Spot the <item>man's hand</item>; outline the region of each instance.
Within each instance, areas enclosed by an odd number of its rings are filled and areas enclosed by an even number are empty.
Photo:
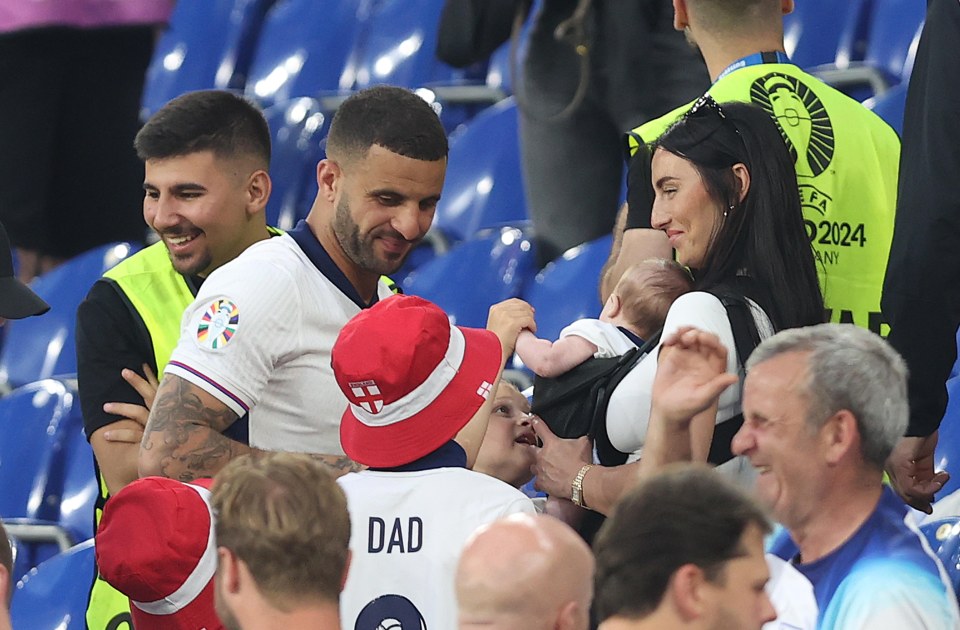
[[[727,373],[727,351],[716,335],[690,327],[682,327],[662,342],[652,392],[652,408],[651,417],[658,417],[667,422],[685,426],[692,418],[710,407],[725,389],[739,380],[736,375]]]
[[[532,306],[524,301],[517,298],[512,298],[491,306],[488,315],[486,328],[497,335],[501,344],[504,362],[513,354],[517,338],[522,330],[528,329],[532,332],[536,332],[536,323],[534,319],[534,310]]]
[[[592,463],[592,444],[587,436],[574,439],[564,439],[555,435],[541,418],[533,416],[532,426],[542,445],[537,454],[536,462],[533,468],[536,478],[535,487],[553,497],[570,499],[572,494],[572,482],[581,468],[586,464]]]
[[[946,471],[934,472],[934,454],[938,439],[938,430],[926,437],[904,437],[900,439],[886,462],[886,469],[891,485],[907,504],[928,514],[932,512],[932,504],[935,494],[946,484],[950,477]]]
[[[131,443],[139,444],[143,435],[143,430],[146,426],[150,410],[153,404],[159,384],[155,375],[147,364],[143,364],[144,377],[129,369],[122,370],[121,375],[140,395],[144,402],[143,406],[130,403],[110,402],[104,404],[103,408],[105,412],[119,416],[123,419],[134,421],[139,428],[134,427],[110,429],[103,432],[103,438],[109,442]]]

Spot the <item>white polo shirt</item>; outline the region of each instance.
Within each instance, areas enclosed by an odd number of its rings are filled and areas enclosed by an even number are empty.
[[[292,232],[254,244],[235,259],[213,272],[204,282],[195,300],[183,315],[180,339],[164,372],[189,381],[214,396],[241,417],[249,412],[249,445],[260,449],[333,454],[342,454],[339,438],[339,421],[348,403],[335,381],[331,365],[331,348],[345,323],[367,306],[326,252],[303,221]],[[382,281],[373,302],[393,294]]]
[[[351,563],[346,584],[340,599],[342,628],[403,628],[452,629],[457,627],[457,606],[454,587],[454,577],[461,550],[469,536],[477,527],[514,513],[536,513],[532,501],[516,489],[493,477],[466,469],[464,451],[454,443],[449,443],[412,465],[388,471],[370,470],[346,475],[337,480],[346,494],[351,521]]]

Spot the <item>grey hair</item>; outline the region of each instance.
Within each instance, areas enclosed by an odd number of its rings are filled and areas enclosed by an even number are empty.
[[[807,421],[811,429],[818,429],[839,410],[848,410],[855,416],[861,439],[862,456],[866,462],[881,469],[895,444],[906,431],[909,415],[907,392],[907,367],[901,356],[878,335],[850,324],[829,323],[782,331],[762,342],[754,351],[747,362],[747,369],[782,354],[792,352],[808,353],[807,360],[808,379],[805,394],[809,401]]]

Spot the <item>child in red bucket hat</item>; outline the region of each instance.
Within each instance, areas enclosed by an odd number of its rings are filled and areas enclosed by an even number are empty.
[[[460,551],[468,536],[479,526],[515,512],[535,513],[530,499],[502,481],[467,469],[477,453],[487,420],[503,363],[511,352],[519,330],[532,324],[532,311],[521,302],[492,312],[487,330],[453,326],[441,308],[416,296],[397,296],[384,300],[356,316],[343,328],[332,350],[334,377],[350,403],[341,420],[341,441],[345,454],[370,469],[341,477],[338,481],[346,494],[351,518],[351,569],[340,601],[344,627],[374,629],[387,620],[395,620],[405,627],[454,628],[457,624],[453,578]]]
[[[161,477],[148,477],[129,484],[106,504],[96,538],[96,557],[101,576],[116,589],[130,598],[132,621],[137,630],[224,630],[215,610],[213,578],[217,567],[217,550],[214,533],[214,520],[210,500],[211,479],[199,479],[189,484]]]

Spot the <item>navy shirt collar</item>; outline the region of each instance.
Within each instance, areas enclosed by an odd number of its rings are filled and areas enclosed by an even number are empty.
[[[415,461],[401,466],[388,468],[372,468],[370,470],[392,472],[411,472],[453,467],[458,468],[466,468],[467,460],[466,454],[463,448],[452,439],[434,451]]]
[[[361,309],[367,308],[377,303],[379,298],[379,292],[375,291],[372,299],[368,304],[363,300],[356,289],[329,255],[308,225],[305,220],[300,220],[294,229],[287,232],[294,240],[319,271],[326,277],[345,295],[349,298]]]
[[[628,329],[621,326],[617,326],[618,330],[624,334],[631,342],[639,348],[645,346],[645,341],[640,337]]]

